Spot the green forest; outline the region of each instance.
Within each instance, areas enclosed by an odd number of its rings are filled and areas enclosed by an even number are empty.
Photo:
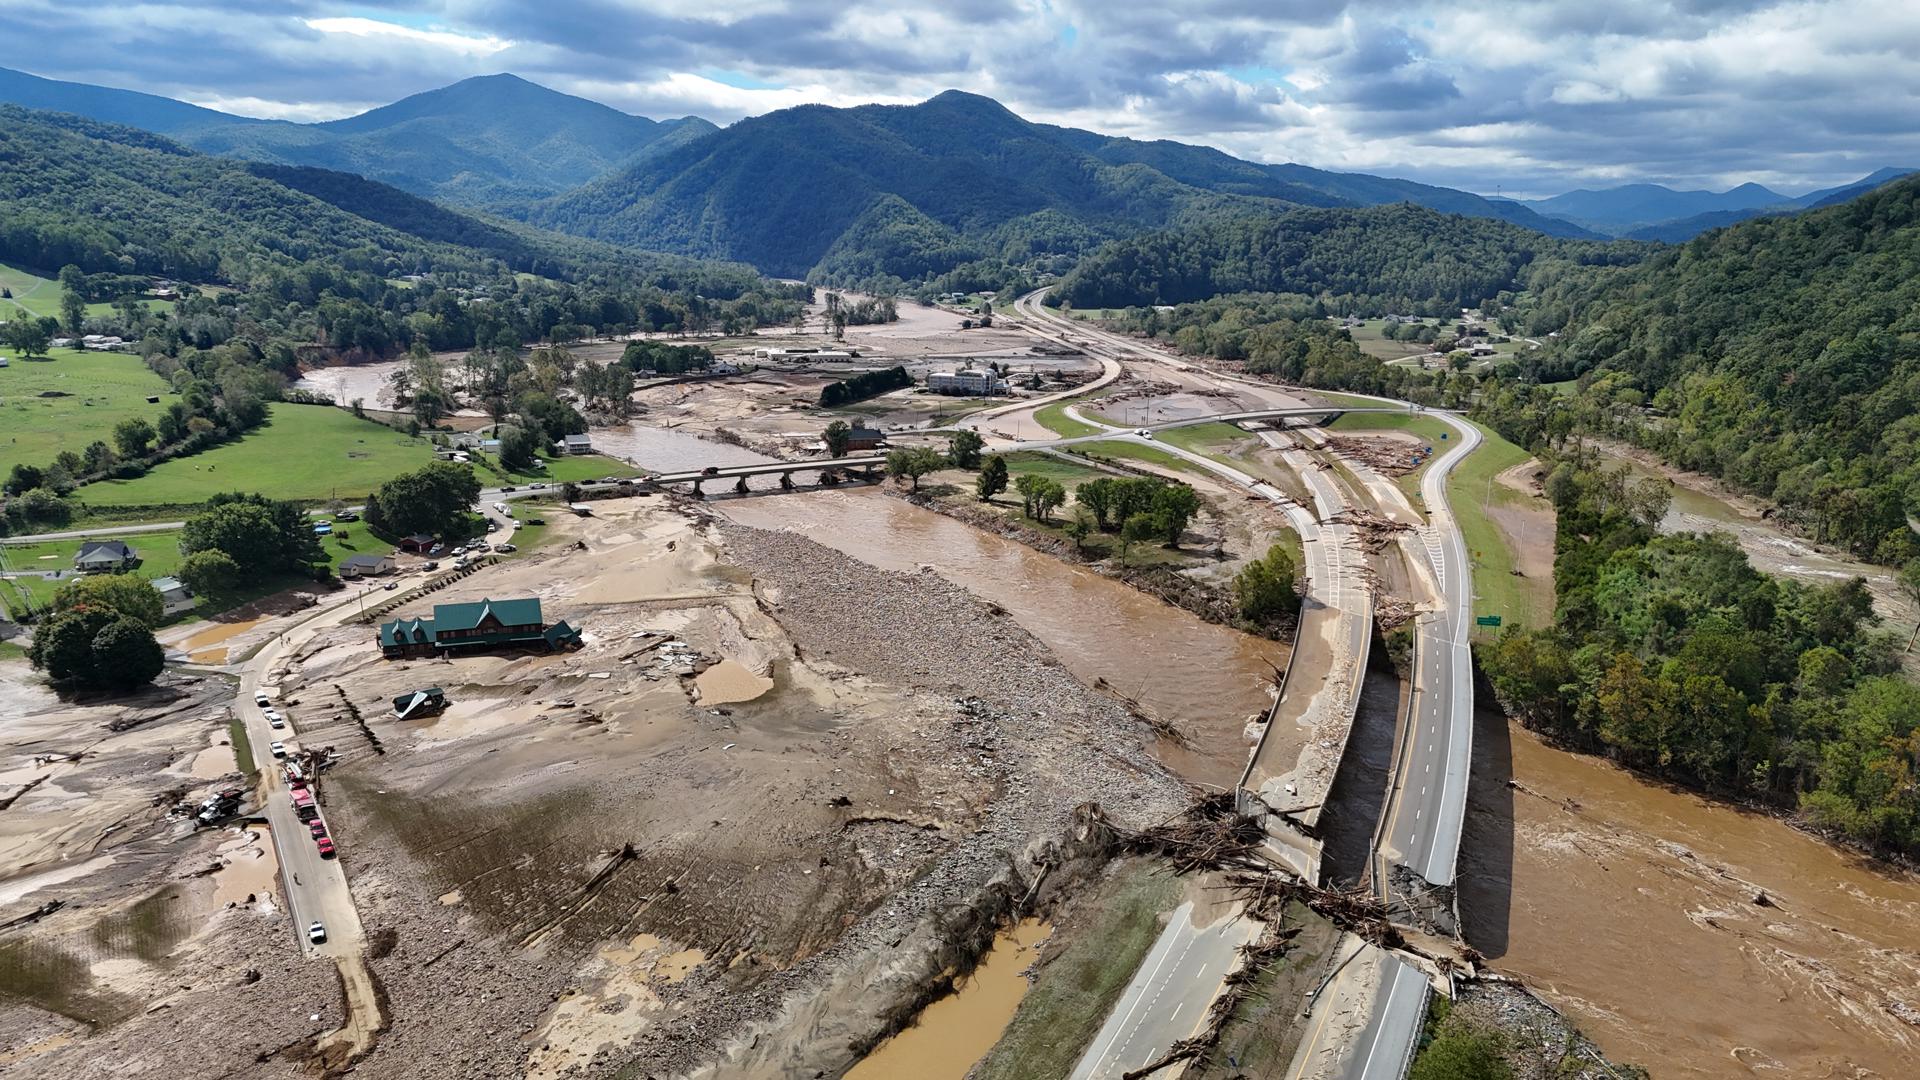
[[[1802,810],[1810,821],[1875,848],[1912,855],[1920,852],[1920,797],[1913,766],[1920,749],[1920,686],[1898,675],[1899,635],[1876,629],[1871,597],[1860,578],[1813,586],[1761,574],[1731,539],[1721,535],[1657,535],[1651,526],[1667,509],[1669,487],[1661,480],[1630,482],[1624,469],[1604,470],[1576,455],[1554,462],[1545,486],[1558,514],[1555,556],[1556,615],[1552,628],[1510,631],[1476,654],[1505,709],[1528,725],[1584,749],[1603,750],[1629,765],[1736,798]]]

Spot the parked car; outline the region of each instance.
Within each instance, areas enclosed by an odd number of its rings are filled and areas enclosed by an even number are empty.
[[[333,858],[336,854],[335,842],[329,837],[322,836],[316,840],[316,845],[319,855],[324,859]]]
[[[278,730],[286,728],[286,721],[283,715],[272,709],[266,709],[263,714],[271,728]]]
[[[257,705],[264,708],[269,704],[271,699],[264,691],[256,690],[254,695],[254,699]]]
[[[452,549],[451,554],[457,557],[465,555],[468,549],[465,545],[461,545]]]
[[[429,560],[424,565],[423,569],[427,571],[433,571],[439,569],[439,561]]]
[[[392,591],[398,588],[398,582],[387,582],[383,588],[387,591]]]
[[[351,511],[342,511],[334,515],[333,520],[337,523],[350,522],[354,522],[358,521],[360,516],[356,513]]]
[[[438,556],[446,551],[446,544],[435,542],[427,553],[431,556]]]
[[[307,929],[308,940],[314,945],[325,943],[327,939],[327,934],[323,923],[319,921],[313,921]]]
[[[507,486],[503,486],[500,490],[503,492],[514,492],[518,490],[516,486],[509,485]]]
[[[269,745],[269,749],[272,756],[277,759],[284,759],[287,755],[287,749],[283,742],[279,741],[272,741]]]
[[[510,554],[518,551],[517,546],[511,543],[501,543],[494,550],[500,553],[506,553]]]
[[[323,821],[317,819],[309,823],[312,836],[316,839],[328,836],[328,831]]]
[[[486,553],[492,550],[490,543],[482,541],[471,546],[470,551],[480,553]]]
[[[546,524],[544,518],[534,517],[525,520],[523,524],[531,526],[542,526]]]
[[[544,483],[536,482],[528,485],[531,490],[541,490],[548,486]]]

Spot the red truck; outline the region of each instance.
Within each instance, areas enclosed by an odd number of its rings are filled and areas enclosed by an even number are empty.
[[[292,791],[291,800],[297,816],[300,820],[310,822],[317,818],[319,813],[318,808],[311,791],[304,789]]]

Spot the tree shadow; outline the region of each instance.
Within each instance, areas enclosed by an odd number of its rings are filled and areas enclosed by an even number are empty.
[[[1510,724],[1483,682],[1476,690],[1472,766],[1456,883],[1456,891],[1462,932],[1466,942],[1490,960],[1503,956],[1508,948],[1513,885],[1515,836],[1512,740]]]

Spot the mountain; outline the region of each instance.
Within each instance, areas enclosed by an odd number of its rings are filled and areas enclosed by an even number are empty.
[[[618,274],[630,281],[649,274],[669,288],[700,287],[709,296],[737,294],[757,277],[748,270],[619,248],[453,209],[363,177],[312,168],[236,161],[200,153],[152,132],[76,116],[0,105],[0,261],[50,272],[70,263],[90,273],[157,275],[189,281],[243,284],[329,262],[382,276],[433,269],[491,275],[510,269],[558,279]]]
[[[1270,210],[1293,206],[1350,207],[1410,201],[1454,212],[1513,219],[1561,234],[1588,235],[1582,230],[1466,193],[1377,178],[1245,162],[1215,150],[1169,142],[1143,142],[1026,121],[990,98],[950,90],[915,106],[799,107],[750,118],[695,142],[653,155],[531,209],[528,220],[566,231],[707,257],[737,258],[776,274],[889,275],[912,279],[951,268],[971,258],[1022,258],[1037,254],[1078,255],[1100,242],[1223,212]],[[889,254],[878,260],[858,255],[877,246]]]
[[[1362,311],[1446,315],[1525,287],[1522,275],[1538,259],[1599,264],[1635,261],[1640,248],[1550,237],[1506,222],[1449,214],[1419,206],[1399,204],[1361,208],[1303,208],[1286,212],[1223,217],[1114,241],[1086,257],[1057,283],[1048,298],[1082,308],[1176,305],[1232,294],[1284,294],[1348,301]]]
[[[1616,235],[1644,226],[1715,212],[1749,210],[1790,205],[1791,199],[1756,183],[1746,183],[1721,193],[1702,190],[1676,190],[1657,184],[1633,184],[1604,189],[1580,189],[1541,200],[1514,200],[1544,215],[1575,222],[1593,230]]]
[[[1920,554],[1906,515],[1920,509],[1920,383],[1920,229],[1920,177],[1907,177],[1832,207],[1741,222],[1658,252],[1637,266],[1538,282],[1523,311],[1534,331],[1558,330],[1549,347],[1522,356],[1529,375],[1546,383],[1581,377],[1602,401],[1602,415],[1621,402],[1650,402],[1663,418],[1625,432],[1678,466],[1708,473],[1772,500],[1819,539],[1896,566]]]
[[[64,112],[172,136],[203,128],[232,125],[271,125],[272,121],[252,120],[146,93],[48,79],[0,67],[0,100],[30,109]]]
[[[1844,202],[1876,189],[1885,184],[1920,170],[1909,168],[1885,167],[1851,184],[1809,192],[1795,199],[1794,205],[1804,208],[1819,208]]]
[[[472,78],[340,120],[310,124],[242,118],[146,94],[54,81],[0,69],[0,100],[146,128],[208,153],[285,165],[310,166],[359,174],[411,192],[471,206],[530,201],[565,191],[632,160],[655,144],[675,145],[716,130],[698,117],[658,122],[549,89],[508,74]]]
[[[1622,239],[1668,243],[1683,243],[1702,233],[1758,217],[1792,212],[1791,207],[1768,207],[1748,209],[1711,211],[1686,217],[1634,228],[1622,234]]]

